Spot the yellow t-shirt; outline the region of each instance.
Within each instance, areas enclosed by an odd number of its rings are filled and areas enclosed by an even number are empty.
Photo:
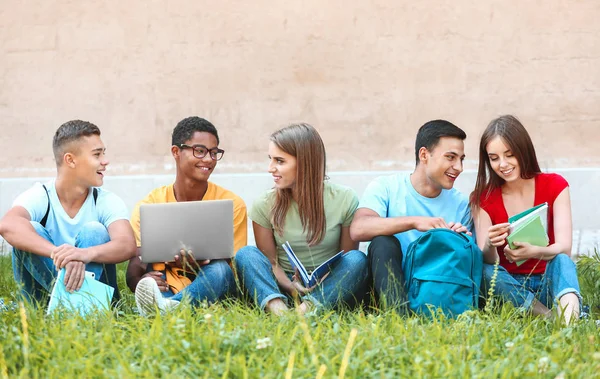
[[[238,196],[232,192],[208,181],[208,188],[202,200],[225,200],[229,199],[233,200],[233,218],[234,240],[234,252],[247,245],[247,210],[244,201]],[[143,200],[136,204],[133,210],[130,221],[135,235],[137,246],[141,247],[140,228],[140,204],[147,204],[177,202],[174,192],[173,184],[153,189]],[[190,275],[180,275],[186,277],[185,279],[181,278],[170,278],[178,283],[171,281],[167,274],[167,281],[174,291],[178,292],[190,282],[186,280]],[[160,271],[163,267],[155,267],[153,268]]]

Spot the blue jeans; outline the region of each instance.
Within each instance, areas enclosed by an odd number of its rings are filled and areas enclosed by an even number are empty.
[[[353,306],[359,304],[363,299],[368,289],[368,264],[365,254],[357,250],[346,252],[335,265],[325,280],[318,285],[308,294],[303,296],[303,300],[309,300],[315,307],[330,308],[336,308],[342,305]],[[253,246],[246,246],[238,251],[234,259],[236,270],[242,286],[261,309],[264,309],[269,301],[279,298],[286,302],[288,298],[279,286],[273,272],[271,262],[259,249]],[[293,274],[287,274],[290,278]]]
[[[14,277],[23,298],[28,301],[34,301],[40,303],[47,300],[58,273],[52,259],[18,249],[13,247],[12,261]],[[100,222],[89,222],[84,225],[76,236],[75,247],[82,248],[101,245],[110,241],[110,237],[106,228]],[[116,266],[112,264],[91,263],[86,264],[85,270],[95,273],[95,278],[115,288],[114,300],[120,299],[116,279]],[[37,233],[51,243],[55,244],[46,228],[36,221],[30,221]]]
[[[175,294],[171,291],[163,292],[164,296],[173,300],[181,301],[184,297],[190,300],[190,304],[196,306],[205,301],[212,303],[235,293],[236,286],[233,272],[226,260],[213,260],[207,265],[203,266],[199,269],[195,279],[179,293]]]
[[[558,304],[558,300],[564,295],[568,293],[575,293],[579,299],[581,308],[582,299],[580,293],[575,264],[566,254],[559,254],[551,260],[547,262],[546,270],[543,275],[531,275],[509,274],[503,266],[498,266],[498,270],[495,284],[493,294],[500,297],[504,301],[510,302],[516,307],[525,310],[529,310],[534,299],[536,299],[547,307],[552,309],[553,303]],[[483,274],[484,282],[482,286],[485,297],[490,286],[495,267],[494,265],[484,264],[483,269]]]

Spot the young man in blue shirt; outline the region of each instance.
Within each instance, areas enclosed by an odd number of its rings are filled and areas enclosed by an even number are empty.
[[[407,301],[405,291],[402,258],[411,242],[417,239],[423,232],[436,228],[446,228],[459,232],[468,232],[471,228],[471,216],[467,197],[453,188],[455,180],[463,170],[465,132],[448,121],[442,120],[435,120],[426,123],[418,130],[415,146],[416,167],[413,173],[399,173],[389,176],[379,177],[369,184],[361,200],[350,229],[351,237],[356,241],[371,241],[368,250],[368,255],[374,290],[383,307],[391,307],[402,312]]]
[[[80,290],[85,277],[85,271],[93,272],[96,279],[115,287],[115,297],[118,298],[115,264],[127,260],[135,255],[136,247],[133,232],[128,220],[128,212],[124,203],[119,197],[101,188],[106,168],[109,163],[105,155],[105,147],[100,137],[100,129],[95,125],[86,121],[74,120],[61,125],[53,137],[53,150],[57,168],[57,178],[44,184],[37,183],[14,201],[13,206],[0,221],[0,233],[13,248],[12,260],[14,276],[24,299],[42,303],[47,300],[58,270],[65,268],[64,282],[68,292]]]

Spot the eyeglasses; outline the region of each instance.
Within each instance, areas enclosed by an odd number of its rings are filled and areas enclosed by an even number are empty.
[[[212,160],[220,160],[224,154],[224,150],[216,148],[210,149],[203,145],[194,145],[192,146],[184,144],[175,145],[182,149],[187,148],[191,148],[193,153],[194,157],[201,159],[205,157],[209,153]]]

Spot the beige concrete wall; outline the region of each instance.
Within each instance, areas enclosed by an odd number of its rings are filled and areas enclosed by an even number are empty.
[[[306,121],[318,127],[327,145],[330,171],[409,169],[413,164],[413,141],[417,128],[427,120],[445,117],[465,129],[470,137],[467,144],[468,166],[473,169],[478,136],[489,120],[502,113],[515,113],[530,130],[544,167],[600,167],[600,1],[596,0],[501,0],[476,2],[464,0],[350,2],[346,1],[196,1],[105,0],[101,1],[0,0],[0,177],[49,176],[54,172],[51,150],[51,135],[62,122],[77,117],[100,125],[112,163],[109,169],[113,175],[173,173],[169,153],[170,131],[183,116],[200,115],[212,121],[219,129],[226,154],[218,173],[264,171],[268,133],[292,121]]]

